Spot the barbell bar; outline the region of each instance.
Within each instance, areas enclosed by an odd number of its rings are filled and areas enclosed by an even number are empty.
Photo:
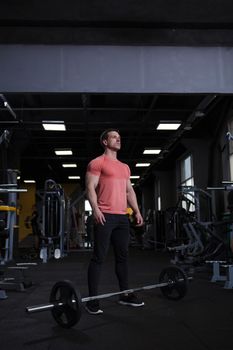
[[[159,277],[159,283],[125,290],[117,292],[107,293],[94,296],[90,296],[82,298],[79,291],[74,289],[75,288],[71,282],[67,280],[56,282],[51,291],[49,299],[50,303],[26,307],[26,312],[30,314],[45,311],[51,311],[54,319],[62,328],[70,328],[79,322],[82,312],[82,303],[85,303],[89,301],[104,299],[119,295],[133,293],[135,292],[160,288],[163,295],[167,298],[173,300],[178,300],[184,297],[187,293],[187,289],[188,281],[192,279],[192,277],[187,277],[183,270],[175,266],[171,266],[162,270]]]

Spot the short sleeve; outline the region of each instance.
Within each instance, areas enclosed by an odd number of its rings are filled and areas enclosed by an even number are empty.
[[[88,172],[94,175],[99,176],[100,176],[101,172],[102,165],[102,161],[98,158],[97,158],[93,160],[88,164],[87,168],[87,172]]]
[[[131,173],[131,172],[129,167],[126,163],[127,173],[128,171],[128,176],[130,179]]]

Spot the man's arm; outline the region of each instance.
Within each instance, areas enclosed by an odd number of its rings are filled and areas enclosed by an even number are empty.
[[[128,180],[127,183],[127,201],[130,206],[133,210],[137,225],[135,226],[142,226],[143,224],[143,219],[138,206],[136,195],[133,188],[130,180]]]
[[[87,172],[86,175],[86,190],[87,198],[89,201],[93,211],[93,215],[96,222],[102,224],[103,226],[105,222],[105,218],[103,214],[100,210],[97,203],[97,197],[96,188],[98,184],[99,180],[99,176],[94,175],[89,172]]]

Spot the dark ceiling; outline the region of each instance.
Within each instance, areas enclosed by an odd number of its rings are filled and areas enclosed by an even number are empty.
[[[0,19],[0,43],[7,43],[62,44],[111,44],[172,45],[223,45],[232,45],[233,39],[233,0],[133,0],[100,0],[96,1],[92,0],[49,0],[45,1],[31,0],[8,0],[1,4]]]
[[[153,171],[167,169],[175,159],[185,153],[186,149],[182,140],[186,138],[193,139],[214,138],[215,132],[224,116],[222,112],[231,108],[231,96],[200,94],[130,94],[51,93],[6,93],[2,90],[3,97],[0,101],[0,131],[7,129],[12,132],[11,143],[19,148],[21,156],[21,178],[33,178],[39,182],[50,177],[59,182],[68,182],[67,175],[80,175],[82,185],[84,180],[84,175],[88,161],[102,152],[98,139],[101,132],[106,128],[115,127],[119,129],[122,136],[123,143],[119,158],[129,164],[133,175],[141,175],[140,183],[147,179]],[[127,1],[47,1],[45,5],[42,1],[8,1],[1,5],[0,20],[0,44],[84,44],[171,45],[216,45],[233,46],[233,2],[221,0],[203,1],[196,0],[188,1],[161,0]],[[42,130],[42,120],[64,120],[67,128],[66,132],[55,132]],[[161,120],[181,121],[183,125],[176,131],[156,131],[156,127]],[[72,148],[73,155],[62,158],[55,155],[54,148]],[[146,156],[142,154],[145,147],[157,147],[163,150],[158,156]],[[151,162],[151,168],[134,168],[137,161]],[[78,163],[76,169],[64,169],[61,164],[70,161]],[[12,113],[4,107],[4,97],[14,112]]]
[[[51,177],[60,183],[69,182],[68,175],[80,175],[82,185],[88,161],[99,155],[102,151],[99,141],[99,136],[102,131],[111,127],[119,129],[122,136],[122,149],[119,155],[120,160],[128,163],[133,175],[139,175],[145,179],[152,170],[164,170],[171,166],[177,157],[181,156],[186,150],[182,142],[185,138],[206,139],[213,139],[216,129],[221,120],[222,108],[230,107],[232,98],[228,96],[206,95],[180,95],[126,94],[24,94],[13,93],[3,95],[14,112],[15,117],[3,105],[0,110],[1,120],[0,128],[2,132],[5,129],[12,131],[11,142],[16,152],[20,149],[21,159],[21,179],[34,179],[40,182]],[[43,120],[65,121],[67,130],[58,132],[52,131],[45,131],[42,126]],[[176,131],[156,131],[157,124],[162,120],[181,121],[181,127]],[[55,148],[71,148],[74,154],[69,156],[56,156],[54,152]],[[161,148],[161,153],[156,156],[143,155],[144,148]],[[135,164],[140,161],[152,163],[150,168],[135,168]],[[63,168],[62,163],[77,163],[77,168],[71,169]]]

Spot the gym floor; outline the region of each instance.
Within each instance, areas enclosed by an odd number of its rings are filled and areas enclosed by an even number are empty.
[[[172,301],[164,298],[159,289],[139,292],[145,303],[144,307],[136,308],[119,305],[117,297],[101,300],[101,306],[104,311],[102,315],[89,315],[84,310],[80,321],[73,328],[66,330],[57,325],[48,311],[29,315],[25,313],[25,307],[29,305],[43,304],[48,302],[50,291],[54,283],[60,280],[69,279],[80,290],[82,297],[87,296],[87,288],[86,275],[91,252],[71,252],[68,257],[56,261],[52,260],[45,264],[38,262],[38,266],[31,268],[29,272],[33,281],[33,286],[22,292],[7,291],[8,298],[0,301],[1,312],[0,325],[0,342],[1,350],[10,349],[56,350],[63,349],[91,349],[96,350],[135,349],[143,349],[151,347],[157,350],[170,350],[174,349],[185,350],[220,350],[233,350],[233,290],[225,290],[222,284],[210,283],[211,270],[207,268],[203,271],[195,272],[194,279],[189,285],[188,294],[181,301]],[[169,264],[169,257],[162,253],[156,253],[150,250],[141,250],[135,247],[130,249],[129,267],[131,288],[157,283],[160,271]],[[118,291],[114,271],[112,250],[110,251],[104,266],[101,281],[100,293]]]

